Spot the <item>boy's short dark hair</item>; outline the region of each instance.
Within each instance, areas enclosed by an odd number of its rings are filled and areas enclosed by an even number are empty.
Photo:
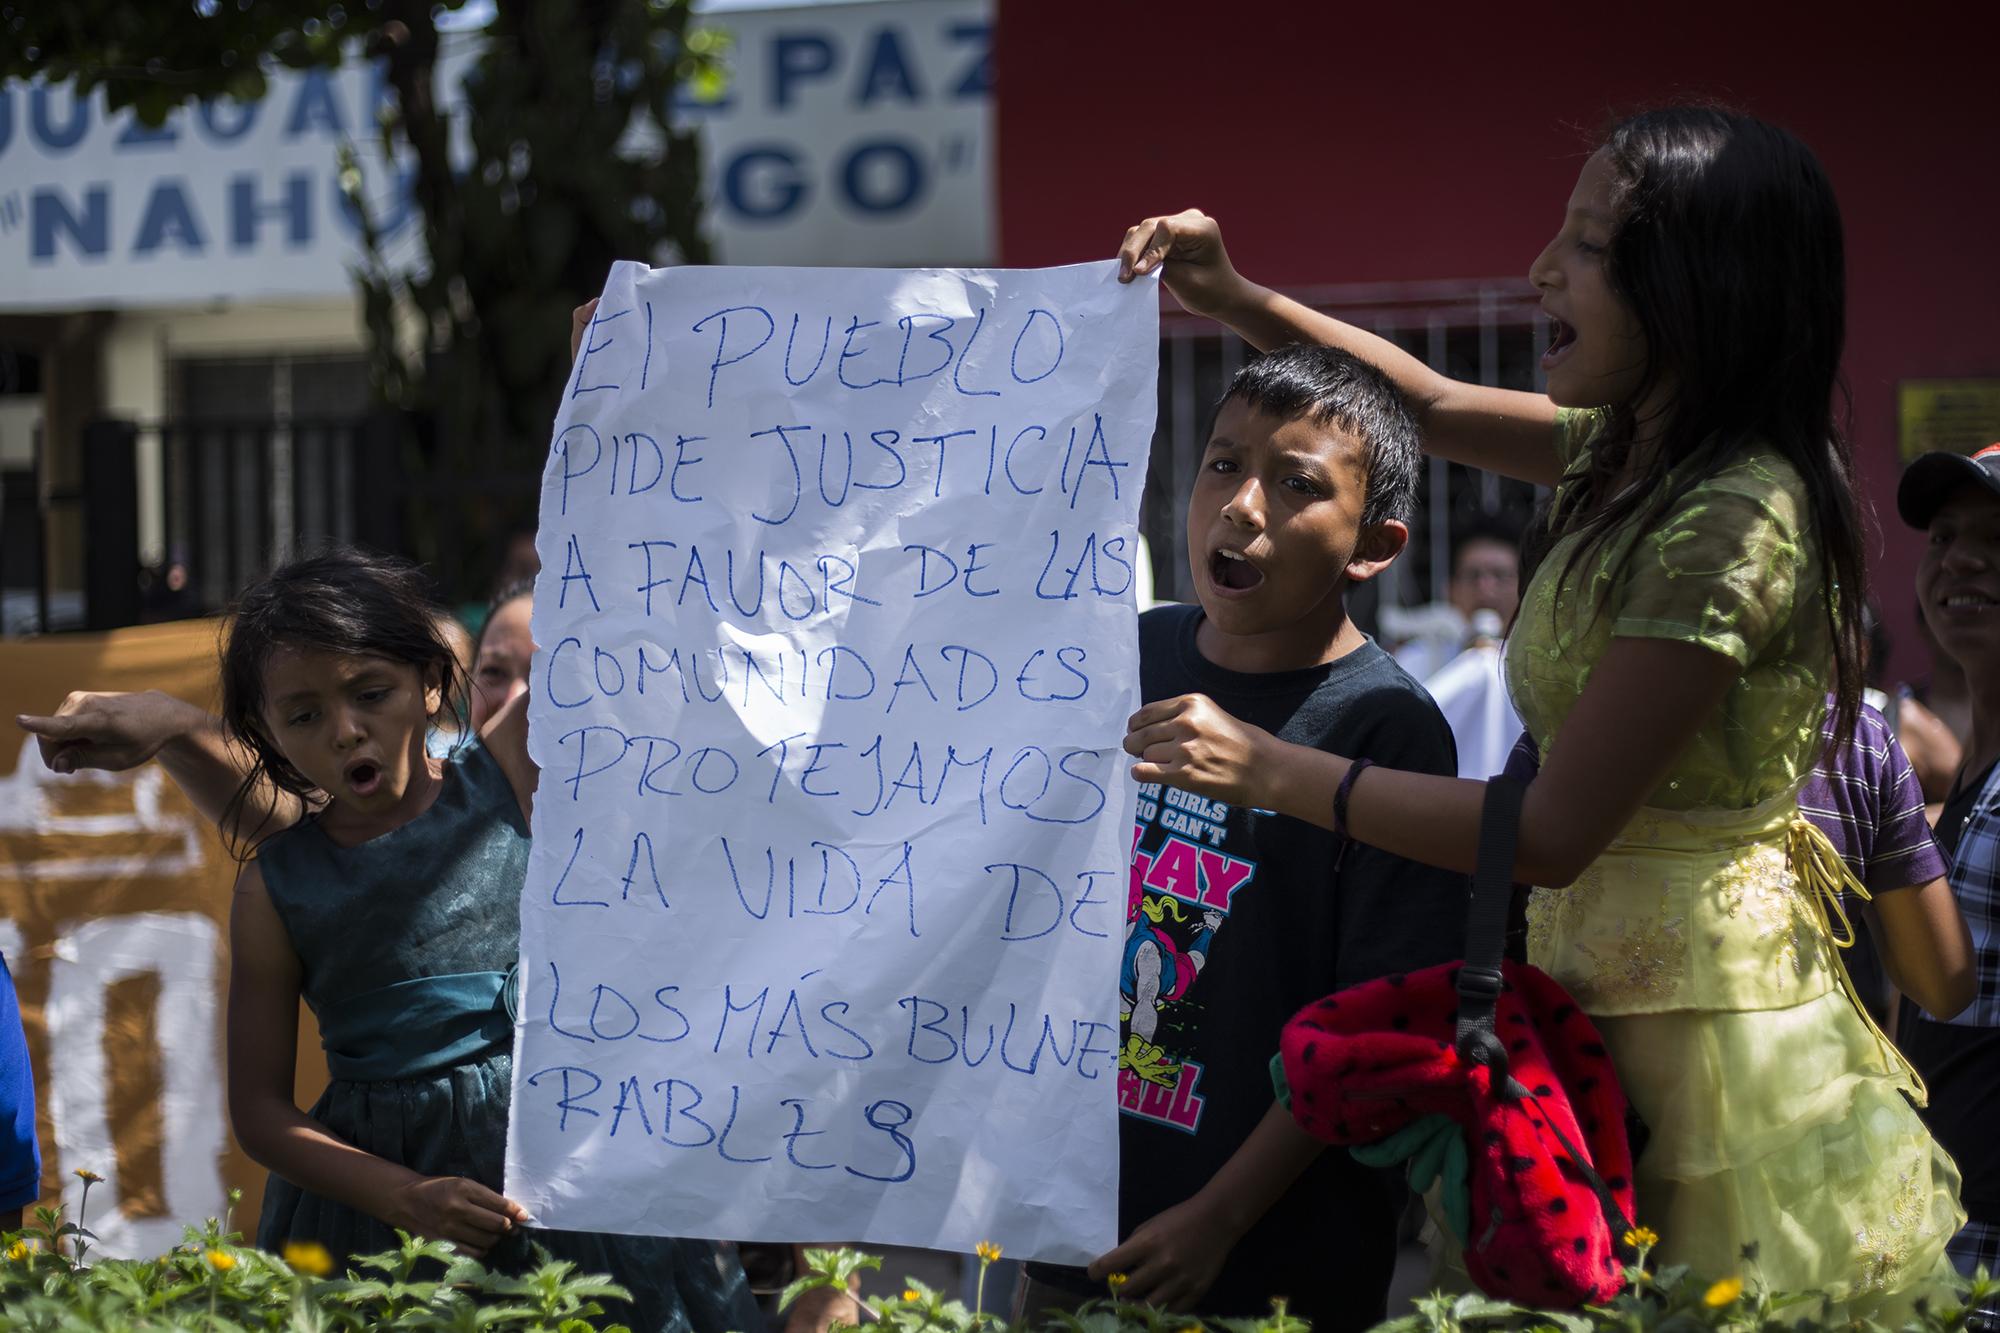
[[[1364,447],[1366,479],[1361,524],[1368,525],[1394,520],[1407,523],[1414,514],[1421,458],[1421,438],[1416,418],[1404,395],[1384,373],[1361,359],[1339,349],[1313,345],[1292,345],[1271,351],[1240,368],[1215,406],[1216,415],[1229,400],[1241,398],[1247,407],[1281,419],[1305,418],[1317,425],[1337,427],[1357,437]]]

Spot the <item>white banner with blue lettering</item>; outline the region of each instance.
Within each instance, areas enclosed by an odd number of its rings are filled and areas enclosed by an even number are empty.
[[[543,481],[530,720],[540,779],[527,888],[507,1188],[544,1226],[759,1240],[852,1240],[966,1250],[987,1239],[1022,1257],[1083,1262],[1115,1243],[1117,1170],[1115,1005],[1136,794],[1120,744],[1137,699],[1136,522],[1155,418],[1158,310],[1152,282],[1121,286],[1109,261],[1045,271],[615,267],[572,372]]]
[[[356,57],[335,70],[270,70],[268,96],[248,105],[222,99],[177,110],[158,128],[145,127],[128,111],[108,115],[102,94],[78,100],[66,85],[0,83],[0,309],[130,308],[257,298],[346,296],[354,289],[348,266],[360,259],[358,222],[338,187],[338,149],[349,143],[392,261],[410,264],[420,258],[421,224],[411,197],[411,160],[384,157],[374,126],[391,92],[381,64]],[[675,113],[701,130],[707,221],[720,260],[742,264],[978,264],[992,261],[992,0],[879,0],[875,3],[726,7],[701,21],[728,34],[725,85],[706,99],[690,95]],[[469,160],[461,83],[478,51],[477,32],[449,33],[436,78],[438,96],[454,115],[455,159]],[[658,135],[637,124],[622,149],[652,152]]]

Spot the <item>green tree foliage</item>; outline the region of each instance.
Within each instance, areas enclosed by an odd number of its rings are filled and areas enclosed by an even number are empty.
[[[670,114],[682,86],[719,81],[719,35],[692,28],[687,0],[495,0],[465,84],[465,126],[453,126],[438,80],[440,22],[465,0],[0,0],[0,76],[69,82],[80,97],[101,88],[114,111],[128,106],[153,125],[190,100],[262,97],[269,68],[329,68],[360,57],[384,59],[391,93],[379,127],[387,147],[408,150],[423,244],[411,263],[397,264],[375,243],[358,270],[375,387],[383,404],[423,410],[437,429],[411,441],[412,461],[428,474],[461,483],[458,514],[432,512],[427,547],[446,540],[491,551],[500,524],[525,502],[482,481],[535,471],[567,372],[569,312],[599,289],[610,262],[619,258],[705,261],[697,142]],[[416,554],[455,566],[461,553],[421,548]],[[470,158],[452,161],[453,134],[470,143]],[[347,170],[343,182],[358,201],[359,172]]]

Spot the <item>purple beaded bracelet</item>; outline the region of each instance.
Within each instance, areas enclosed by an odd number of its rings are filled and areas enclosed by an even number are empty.
[[[1348,829],[1348,809],[1350,797],[1357,778],[1366,769],[1373,766],[1373,761],[1366,758],[1353,760],[1338,786],[1333,800],[1334,830],[1335,837],[1345,840],[1352,840]]]

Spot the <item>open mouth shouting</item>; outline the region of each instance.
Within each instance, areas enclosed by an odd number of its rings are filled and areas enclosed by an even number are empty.
[[[1264,580],[1264,574],[1258,565],[1240,551],[1224,547],[1212,550],[1208,563],[1208,573],[1211,586],[1225,595],[1247,595],[1259,587]]]
[[[1576,343],[1576,330],[1561,319],[1550,314],[1551,341],[1540,360],[1541,368],[1546,371],[1562,361]]]
[[[351,794],[358,798],[366,799],[380,790],[383,782],[383,770],[379,763],[370,759],[357,759],[348,763],[343,770],[343,778]]]

